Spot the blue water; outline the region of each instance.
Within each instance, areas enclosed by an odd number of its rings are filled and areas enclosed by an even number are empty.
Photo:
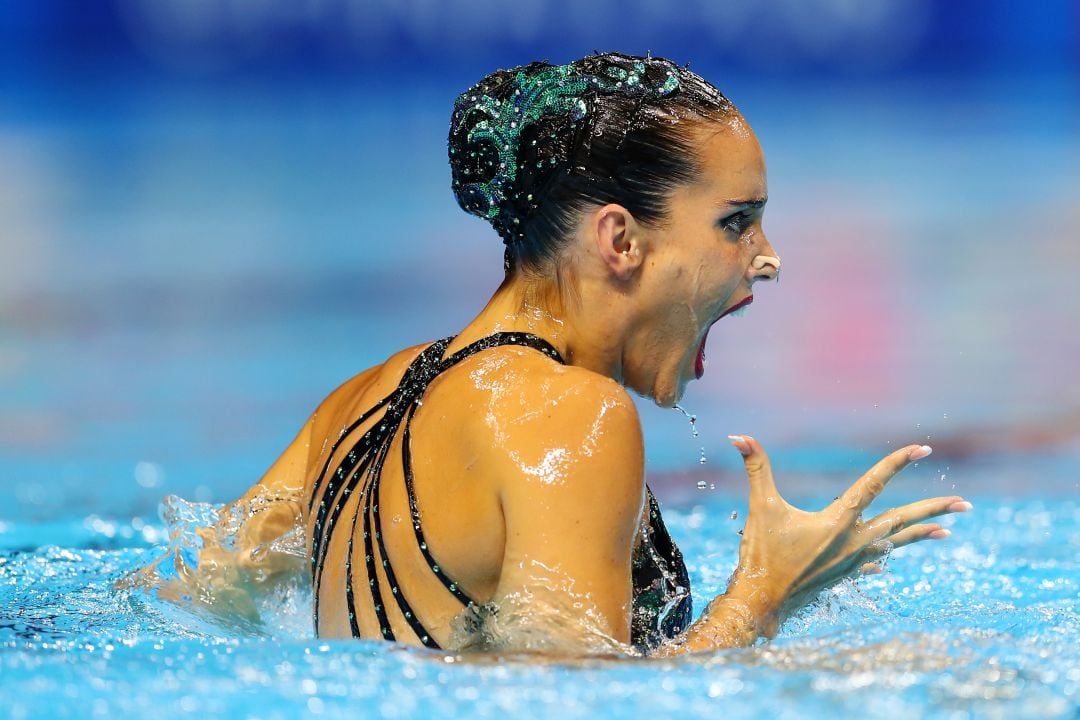
[[[364,717],[710,717],[722,712],[727,717],[1075,717],[1080,709],[1080,571],[1080,506],[1075,499],[975,498],[976,512],[944,520],[955,532],[948,541],[918,544],[896,551],[883,575],[840,585],[784,626],[778,638],[758,646],[661,661],[635,659],[564,661],[445,654],[379,642],[319,641],[310,632],[310,604],[303,579],[266,600],[261,627],[223,622],[135,591],[113,589],[114,580],[163,553],[167,530],[160,523],[77,515],[49,524],[0,522],[0,715],[11,718],[40,717],[200,716],[229,718]],[[743,508],[740,494],[734,490],[699,491],[683,485],[669,488],[668,523],[689,560],[697,608],[722,589],[735,561]],[[820,479],[831,493],[836,481]]]

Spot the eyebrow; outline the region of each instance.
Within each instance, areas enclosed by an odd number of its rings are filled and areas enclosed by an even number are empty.
[[[757,209],[763,208],[769,199],[765,197],[763,198],[741,199],[733,199],[721,201],[718,205],[718,207],[730,208]]]

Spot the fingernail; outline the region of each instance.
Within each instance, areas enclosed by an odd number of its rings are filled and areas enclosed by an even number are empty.
[[[749,455],[751,451],[750,447],[745,437],[740,435],[729,435],[728,438],[732,445],[744,456]]]
[[[947,509],[951,512],[968,512],[972,510],[973,506],[970,502],[964,501],[958,501],[949,505]]]
[[[921,445],[909,453],[909,460],[914,461],[920,460],[928,456],[932,453],[932,448],[927,445]]]
[[[940,529],[931,532],[927,536],[928,538],[938,540],[942,540],[947,538],[951,536],[951,531],[947,529]]]

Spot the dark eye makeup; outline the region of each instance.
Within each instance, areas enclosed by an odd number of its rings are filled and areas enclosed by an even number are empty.
[[[751,210],[744,210],[724,217],[719,220],[717,224],[723,230],[740,235],[753,223],[755,212]]]

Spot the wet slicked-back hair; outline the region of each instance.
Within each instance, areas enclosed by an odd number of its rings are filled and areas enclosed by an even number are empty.
[[[664,220],[667,198],[677,187],[692,182],[701,170],[694,146],[694,130],[707,122],[721,120],[738,112],[727,98],[700,76],[665,59],[609,53],[592,55],[559,67],[542,61],[492,73],[458,97],[451,122],[449,150],[455,196],[463,209],[488,220],[506,243],[505,271],[546,274],[570,237],[581,212],[610,202],[623,205],[643,224]]]

